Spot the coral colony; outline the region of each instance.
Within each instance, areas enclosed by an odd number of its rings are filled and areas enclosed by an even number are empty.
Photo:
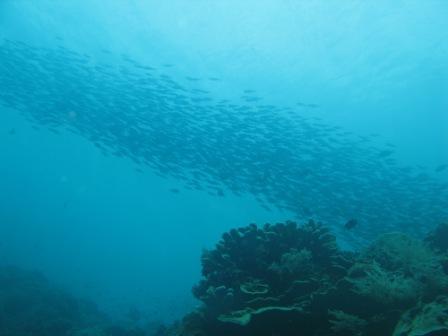
[[[311,221],[304,225],[289,222],[259,227],[254,224],[225,233],[214,249],[204,251],[202,257],[202,279],[193,289],[193,294],[204,303],[198,310],[185,317],[183,321],[165,335],[224,335],[339,335],[370,336],[386,335],[401,336],[448,335],[448,252],[447,235],[448,225],[441,225],[422,241],[400,233],[384,234],[361,252],[344,252],[338,248],[335,237],[322,225]]]

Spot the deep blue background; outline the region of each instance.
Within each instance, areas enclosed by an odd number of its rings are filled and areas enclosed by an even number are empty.
[[[194,83],[199,87],[209,90],[217,97],[237,100],[243,89],[255,89],[266,103],[287,106],[302,102],[319,104],[319,109],[299,109],[296,113],[308,117],[319,117],[326,123],[340,126],[359,135],[379,134],[377,145],[391,143],[397,146],[396,157],[401,165],[420,166],[440,180],[446,180],[448,170],[435,175],[433,169],[448,162],[448,4],[444,1],[253,1],[69,1],[1,1],[0,6],[0,45],[5,38],[21,41],[37,47],[51,48],[61,45],[71,50],[89,55],[99,62],[114,63],[115,57],[125,54],[142,63],[157,67],[173,64],[163,70],[187,86],[184,77],[220,77],[220,82]],[[195,304],[190,294],[190,288],[200,275],[199,257],[202,248],[212,246],[224,230],[249,223],[285,220],[293,215],[279,210],[267,212],[249,195],[220,198],[196,191],[183,190],[178,181],[158,177],[149,168],[140,173],[131,161],[125,158],[106,157],[86,139],[67,132],[55,134],[44,127],[37,130],[17,112],[0,106],[0,261],[43,270],[47,275],[80,295],[94,298],[104,309],[119,313],[134,305],[152,314],[152,318],[169,319],[179,316]],[[170,192],[172,188],[182,189],[180,193]],[[107,56],[103,53],[104,48],[112,53]]]

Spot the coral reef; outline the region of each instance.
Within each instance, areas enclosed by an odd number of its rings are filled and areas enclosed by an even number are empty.
[[[421,294],[421,289],[417,282],[410,278],[406,277],[399,273],[388,272],[382,268],[377,262],[373,261],[372,263],[360,265],[358,264],[354,266],[348,279],[354,286],[354,292],[362,296],[367,297],[385,305],[397,305],[410,302],[411,304],[416,301]],[[357,277],[352,277],[357,271],[363,272],[363,276]]]
[[[448,223],[446,223],[438,226],[436,229],[429,233],[425,240],[431,248],[432,248],[440,253],[447,253],[448,251]]]
[[[368,324],[367,321],[360,318],[354,315],[348,314],[339,310],[334,311],[329,311],[329,315],[331,316],[330,322],[331,326],[331,330],[337,333],[343,333],[357,336],[363,334]]]
[[[9,335],[67,335],[75,328],[85,328],[103,321],[104,317],[100,314],[93,304],[77,300],[51,284],[39,273],[23,271],[12,267],[1,267],[0,273],[0,335]]]
[[[0,336],[144,336],[142,331],[133,329],[129,330],[115,325],[90,302],[76,299],[72,296],[48,281],[44,276],[37,272],[25,271],[15,267],[0,267]]]
[[[440,225],[434,230],[426,237],[425,241],[430,248],[437,252],[439,259],[445,273],[448,274],[448,223]]]
[[[425,304],[422,303],[404,314],[394,330],[393,336],[439,336],[448,335],[448,296],[441,296],[432,302]]]
[[[382,236],[378,239],[359,256],[357,262],[352,268],[348,278],[354,285],[358,294],[374,299],[386,305],[391,305],[405,308],[416,304],[420,298],[433,297],[448,289],[448,279],[444,271],[441,261],[436,252],[423,242],[400,233],[390,233]]]
[[[447,254],[447,226],[441,226],[432,232],[422,241],[400,233],[391,233],[383,235],[362,251],[355,253],[346,252],[339,249],[334,236],[321,224],[311,221],[301,226],[293,222],[270,224],[259,227],[254,224],[227,232],[212,250],[204,250],[202,258],[202,279],[193,289],[193,294],[204,303],[200,308],[190,314],[167,335],[198,336],[251,335],[364,336],[445,335],[448,293]]]
[[[313,221],[300,225],[290,221],[285,223],[267,224],[261,227],[253,224],[226,232],[213,249],[202,251],[202,279],[193,289],[193,295],[204,304],[172,326],[154,326],[146,331],[114,324],[91,303],[76,299],[52,284],[38,273],[25,271],[11,267],[0,267],[0,336],[230,336],[301,336],[439,336],[448,335],[448,225],[441,225],[421,240],[399,233],[389,233],[383,235],[359,252],[342,251],[338,246],[335,238],[326,227]]]

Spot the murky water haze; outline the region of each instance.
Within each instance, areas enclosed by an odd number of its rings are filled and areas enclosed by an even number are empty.
[[[0,5],[0,50],[4,63],[0,65],[0,79],[2,83],[0,127],[0,207],[1,261],[39,270],[76,293],[96,300],[103,309],[119,314],[135,305],[156,319],[176,319],[196,304],[189,291],[200,275],[200,249],[212,246],[223,231],[252,222],[273,222],[293,218],[320,217],[333,228],[347,247],[372,238],[385,228],[400,228],[414,232],[424,231],[446,217],[448,146],[448,40],[446,22],[448,7],[444,1],[412,2],[376,2],[348,1],[343,3],[280,1],[209,2],[75,1],[57,3],[45,1],[3,1]],[[186,189],[189,181],[180,175],[197,174],[222,183],[219,187]],[[346,233],[341,227],[348,218],[360,216],[363,223],[359,230]],[[402,214],[414,206],[420,217],[429,219],[421,228]],[[60,63],[52,70],[39,52],[50,54]],[[382,196],[386,196],[384,217],[374,219]],[[153,67],[152,88],[144,88],[147,68]],[[36,74],[19,70],[37,63]],[[401,213],[387,223],[397,203]],[[98,74],[105,68],[109,74],[103,82]],[[68,100],[69,85],[73,85],[73,103]],[[182,155],[179,144],[192,143]],[[76,80],[76,70],[90,74]],[[139,132],[133,141],[129,134],[134,128]],[[71,81],[64,85],[63,69]],[[148,99],[152,107],[143,113]],[[348,179],[359,172],[359,180]],[[160,138],[149,138],[160,131]]]

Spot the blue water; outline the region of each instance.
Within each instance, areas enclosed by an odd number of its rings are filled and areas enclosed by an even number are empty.
[[[224,231],[253,222],[260,223],[313,218],[330,226],[346,249],[358,248],[384,231],[401,230],[418,236],[448,218],[448,131],[448,3],[444,1],[220,1],[119,1],[85,0],[57,2],[42,0],[31,2],[6,0],[0,3],[0,262],[38,270],[79,296],[93,299],[104,310],[118,316],[136,306],[151,320],[174,320],[197,305],[189,291],[200,276],[200,250],[213,245]],[[352,231],[343,230],[344,222],[355,217],[360,224]]]

